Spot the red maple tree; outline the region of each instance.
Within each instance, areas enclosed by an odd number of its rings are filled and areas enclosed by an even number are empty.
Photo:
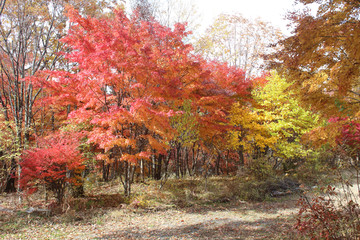
[[[136,166],[140,161],[149,160],[151,156],[164,155],[170,147],[169,142],[177,131],[171,127],[170,117],[180,113],[185,99],[193,102],[192,107],[200,124],[204,127],[203,136],[204,141],[210,141],[214,136],[224,132],[227,121],[226,115],[235,97],[246,94],[250,83],[245,81],[243,72],[220,64],[209,63],[191,53],[192,46],[184,43],[183,38],[188,35],[183,25],[177,24],[173,30],[154,21],[142,21],[135,17],[129,18],[121,11],[115,11],[113,18],[99,19],[81,17],[76,10],[70,9],[68,13],[70,19],[74,24],[68,34],[63,40],[72,51],[65,55],[74,67],[69,71],[51,71],[52,81],[41,82],[58,103],[75,106],[68,117],[74,122],[89,125],[88,141],[98,149],[98,160],[106,162],[119,161],[122,165],[121,175],[126,195],[130,194],[130,187]]]

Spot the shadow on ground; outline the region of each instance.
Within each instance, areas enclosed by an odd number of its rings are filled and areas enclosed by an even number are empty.
[[[233,221],[230,219],[224,218],[226,219],[211,220],[196,224],[186,224],[183,226],[172,228],[167,228],[156,230],[149,230],[132,227],[100,236],[94,239],[262,239],[272,237],[271,239],[283,239],[286,237],[281,235],[292,228],[292,224],[285,218],[267,219],[255,221]]]

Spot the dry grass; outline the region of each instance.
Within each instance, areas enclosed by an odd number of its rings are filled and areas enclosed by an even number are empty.
[[[77,199],[68,199],[62,207],[53,207],[53,198],[45,203],[43,191],[31,196],[21,205],[17,204],[16,195],[0,195],[0,207],[14,209],[14,212],[0,212],[0,239],[99,239],[103,238],[112,239],[261,239],[268,238],[273,239],[291,230],[294,220],[296,197],[292,196],[280,199],[270,199],[260,202],[254,201],[262,196],[266,196],[265,182],[251,182],[235,177],[212,177],[205,184],[205,180],[197,178],[180,180],[171,178],[160,191],[158,182],[136,183],[133,187],[133,196],[129,198],[124,198],[121,193],[121,184],[117,182],[86,185],[86,197]],[[36,215],[24,213],[29,206],[40,208],[52,207],[55,214],[48,216],[41,214]]]

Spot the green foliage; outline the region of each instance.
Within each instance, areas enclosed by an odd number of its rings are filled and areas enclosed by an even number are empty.
[[[334,165],[331,159],[336,159],[333,152],[329,151],[326,147],[319,149],[309,156],[303,161],[301,165],[299,165],[295,172],[291,175],[303,183],[307,185],[316,185],[324,181],[330,181],[329,174],[331,177]]]
[[[250,176],[252,176],[257,180],[265,180],[270,178],[270,177],[275,175],[273,168],[269,162],[267,157],[259,157],[261,158],[254,159],[250,161],[248,168],[248,173],[249,171]]]
[[[171,124],[176,130],[178,134],[175,138],[178,142],[182,143],[183,146],[192,146],[199,138],[199,128],[197,120],[195,115],[192,113],[191,100],[185,100],[183,103],[182,109],[182,113],[176,115],[171,118]]]
[[[253,201],[260,202],[265,201],[270,199],[270,195],[267,191],[267,186],[264,181],[258,181],[254,180],[256,181],[247,181],[238,186],[236,190],[238,198],[244,201]]]
[[[133,208],[138,208],[145,209],[150,207],[156,204],[154,200],[150,199],[147,195],[148,194],[142,194],[144,195],[140,195],[133,197],[132,198],[130,202],[130,206]]]
[[[275,155],[285,159],[305,158],[310,154],[312,154],[312,150],[306,148],[300,141],[302,135],[308,132],[318,125],[319,117],[302,107],[297,99],[293,90],[289,90],[291,83],[288,82],[275,73],[273,73],[267,78],[268,82],[263,88],[254,89],[253,94],[256,101],[261,104],[261,108],[255,110],[257,113],[264,116],[264,123],[268,126],[271,135],[277,137],[276,148]]]
[[[15,159],[19,157],[20,153],[20,149],[18,144],[16,140],[16,135],[14,131],[15,127],[15,125],[13,121],[9,121],[1,120],[0,118],[0,161],[5,161],[9,159]]]
[[[14,169],[14,165],[17,161],[21,153],[21,149],[16,139],[16,135],[13,129],[15,129],[15,124],[11,121],[0,120],[0,192],[3,192],[6,186],[7,181],[11,176],[12,172]]]

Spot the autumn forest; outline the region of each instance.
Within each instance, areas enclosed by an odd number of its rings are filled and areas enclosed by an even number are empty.
[[[178,0],[167,0],[167,8],[155,0],[131,0],[129,11],[123,1],[93,0],[0,0],[0,195],[15,196],[19,206],[38,193],[38,201],[45,201],[46,208],[64,208],[77,198],[84,199],[94,193],[91,186],[116,186],[117,194],[123,201],[138,206],[151,204],[138,199],[142,192],[137,186],[149,184],[161,192],[178,184],[197,181],[203,191],[210,191],[212,181],[235,182],[248,186],[240,191],[244,195],[228,194],[224,201],[263,201],[289,195],[301,195],[299,214],[294,228],[299,236],[314,239],[336,239],[359,236],[360,222],[358,189],[339,208],[321,196],[312,200],[306,196],[307,187],[327,182],[350,187],[353,179],[358,180],[360,148],[360,18],[360,2],[356,0],[297,0],[305,7],[301,10],[289,11],[287,18],[291,21],[292,35],[284,36],[281,31],[260,19],[247,19],[240,14],[222,14],[204,32],[198,31],[196,9]],[[263,195],[245,197],[244,193],[255,187],[263,190]],[[325,185],[325,193],[332,197],[337,194],[335,188]],[[348,170],[347,179],[334,179],[335,172],[342,174]],[[314,3],[318,6],[316,14],[305,8]]]

